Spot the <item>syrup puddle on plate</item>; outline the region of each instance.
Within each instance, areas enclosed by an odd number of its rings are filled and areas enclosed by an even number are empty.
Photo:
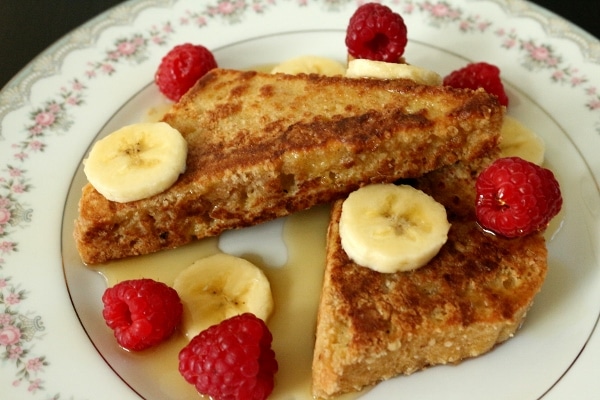
[[[279,370],[275,377],[275,388],[269,400],[311,400],[311,369],[315,335],[317,311],[324,271],[326,234],[329,215],[329,206],[318,206],[271,223],[283,223],[283,241],[287,249],[287,259],[283,265],[278,267],[269,266],[259,254],[244,254],[240,255],[263,269],[271,284],[275,305],[275,310],[267,322],[273,336],[273,346],[279,365]],[[179,248],[144,256],[121,260],[94,267],[106,280],[108,287],[126,279],[151,278],[172,286],[177,274],[196,260],[220,252],[218,238],[207,238]],[[178,331],[170,340],[154,348],[133,355],[134,360],[139,363],[139,370],[151,379],[158,380],[161,386],[176,399],[195,399],[200,398],[194,387],[186,382],[178,372],[178,352],[189,342],[182,332]],[[338,397],[345,400],[358,398],[361,392]]]

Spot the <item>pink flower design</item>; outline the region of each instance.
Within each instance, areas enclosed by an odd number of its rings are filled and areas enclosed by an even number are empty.
[[[4,208],[0,208],[0,226],[9,222],[11,218],[11,213],[8,209]]]
[[[546,62],[547,65],[553,67],[557,66],[559,63],[560,62],[558,58],[554,57],[549,57]]]
[[[513,38],[507,38],[503,43],[503,47],[507,48],[509,49],[514,47],[517,43],[517,41]]]
[[[9,175],[12,177],[20,177],[22,174],[23,172],[24,171],[18,168],[9,167]],[[1,201],[0,204],[1,207],[3,205]]]
[[[118,44],[117,49],[117,50],[120,55],[125,55],[125,56],[133,54],[137,50],[137,46],[134,43],[130,42],[123,42]]]
[[[103,63],[101,67],[102,72],[106,73],[110,75],[111,74],[115,71],[114,67],[110,64],[106,63]]]
[[[44,145],[41,141],[35,140],[34,140],[30,142],[28,148],[34,151],[38,151],[42,149],[43,149]]]
[[[75,80],[72,85],[72,89],[76,91],[80,91],[85,88],[83,84],[77,80]]]
[[[21,335],[21,331],[16,327],[12,325],[3,327],[0,331],[0,345],[6,346],[13,345],[19,342]]]
[[[28,388],[28,391],[34,393],[41,387],[41,379],[37,378],[39,379],[32,380]]]
[[[600,99],[592,99],[587,105],[590,110],[599,110],[600,108]]]
[[[23,161],[28,158],[28,156],[27,154],[23,152],[19,152],[19,153],[14,154],[14,157],[19,160]]]
[[[477,25],[477,26],[480,31],[485,31],[489,26],[490,28],[491,24],[490,22],[482,22],[478,24]]]
[[[34,120],[38,126],[45,127],[52,125],[55,121],[56,117],[54,113],[50,112],[41,112],[36,115]]]
[[[564,71],[560,70],[556,70],[552,75],[552,79],[556,80],[560,80],[564,79],[565,74]]]
[[[5,303],[10,305],[14,305],[19,303],[20,302],[20,298],[18,294],[14,293],[10,293],[5,299]],[[1,337],[1,332],[0,335]],[[1,340],[0,342],[1,344]]]
[[[144,45],[144,40],[142,36],[135,36],[132,41],[132,43],[135,47],[135,49],[136,51],[139,47]]]
[[[521,42],[521,50],[524,50],[530,62],[528,63],[530,68],[535,66],[544,68],[546,67],[557,68],[561,61],[560,56],[556,56],[553,52],[551,47],[547,45],[537,45],[531,40]],[[556,77],[551,77],[556,81]]]
[[[220,3],[219,4],[217,9],[218,13],[220,13],[224,15],[227,15],[232,13],[235,12],[235,8],[234,4],[228,1],[224,1]]]
[[[50,103],[47,107],[47,111],[51,113],[56,114],[61,111],[61,108],[59,104],[55,103]]]
[[[10,324],[12,319],[11,315],[6,313],[2,313],[1,315],[0,313],[0,325],[8,325]],[[7,280],[3,279],[1,280],[0,281],[0,288],[2,288],[6,286],[6,281]]]
[[[23,348],[20,346],[12,346],[9,353],[9,359],[14,360],[15,360],[19,359],[23,352]]]
[[[16,245],[12,242],[4,241],[5,242],[0,242],[0,251],[3,253],[8,253],[14,250],[14,245]]]
[[[14,193],[24,193],[26,190],[26,186],[20,183],[16,183],[11,186],[11,191]]]
[[[40,370],[43,366],[43,364],[41,360],[37,357],[27,361],[25,368],[29,371],[36,372]]]
[[[121,54],[117,51],[112,51],[108,53],[108,59],[111,61],[116,61],[120,58]]]
[[[40,125],[33,125],[29,130],[32,136],[38,136],[44,133],[44,126]]]
[[[550,57],[550,53],[546,47],[540,46],[536,46],[538,47],[532,47],[528,49],[531,56],[534,60],[542,61],[546,60]]]
[[[450,9],[447,4],[442,3],[438,3],[430,8],[430,11],[433,16],[440,17],[444,17],[449,15],[450,13]]]

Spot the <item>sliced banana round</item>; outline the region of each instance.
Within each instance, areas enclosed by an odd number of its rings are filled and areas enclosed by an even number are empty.
[[[446,241],[450,227],[444,206],[437,202],[430,196],[419,190],[407,185],[381,184],[373,184],[365,186],[350,194],[343,204],[339,225],[339,230],[342,247],[350,258],[358,264],[383,273],[391,273],[415,269],[426,264],[435,256]]]
[[[500,145],[501,155],[504,157],[517,156],[524,159],[539,165],[543,163],[545,155],[545,144],[542,139],[536,133],[524,126],[521,122],[514,118],[509,116],[505,116],[501,132],[502,139]]]
[[[95,143],[88,156],[84,161],[84,172],[88,180],[95,189],[109,200],[117,202],[128,202],[143,199],[162,192],[171,186],[186,169],[187,149],[187,143],[178,130],[163,122],[154,122],[150,123],[141,123],[125,126]]]
[[[218,253],[198,260],[178,274],[173,286],[180,296],[183,306],[182,329],[188,339],[192,338],[202,331],[230,317],[244,313],[249,312],[266,321],[272,312],[274,305],[269,280],[261,269],[245,259],[222,253]]]
[[[304,73],[308,74],[311,73],[332,76],[345,74],[345,66],[339,62],[329,58],[309,55],[305,55],[286,60],[273,67],[271,71],[273,73],[295,74]]]
[[[362,59],[353,59],[348,63],[348,67],[346,72],[346,76],[352,78],[359,78],[364,77],[380,79],[409,79],[421,84],[434,86],[441,85],[442,81],[442,77],[437,72],[412,65]]]

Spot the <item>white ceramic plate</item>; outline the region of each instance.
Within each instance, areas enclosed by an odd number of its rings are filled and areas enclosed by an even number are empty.
[[[161,98],[151,82],[161,56],[173,45],[188,41],[199,42],[214,50],[220,66],[241,68],[280,61],[303,53],[345,59],[343,40],[347,20],[357,5],[354,1],[338,0],[168,1],[139,0],[126,3],[96,18],[51,47],[14,78],[0,94],[0,382],[3,398],[136,399],[146,377],[135,377],[124,382],[117,373],[122,367],[117,355],[103,350],[103,327],[98,304],[103,284],[98,275],[81,265],[74,250],[70,231],[79,189],[83,183],[80,162],[93,141],[114,128],[137,120]],[[600,43],[571,24],[530,4],[515,0],[445,1],[395,0],[388,4],[403,14],[409,29],[410,42],[406,54],[410,62],[437,70],[443,75],[469,61],[489,61],[501,67],[511,100],[510,113],[543,136],[547,145],[547,166],[553,169],[561,183],[565,201],[561,224],[549,240],[549,275],[519,335],[487,355],[453,367],[438,367],[380,384],[363,398],[384,399],[395,397],[429,399],[593,399],[600,393],[600,333],[597,326],[600,309],[600,194]],[[165,396],[154,391],[155,399]]]

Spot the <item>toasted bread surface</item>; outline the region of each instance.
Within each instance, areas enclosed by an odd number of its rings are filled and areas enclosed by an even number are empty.
[[[448,240],[436,257],[425,266],[413,271],[385,274],[357,265],[349,259],[341,246],[338,225],[343,199],[334,203],[328,233],[327,261],[319,309],[313,365],[313,395],[317,398],[330,398],[344,393],[357,391],[386,379],[403,374],[407,375],[429,366],[458,362],[484,353],[511,337],[520,326],[535,296],[542,286],[547,271],[547,252],[543,235],[535,234],[519,239],[504,239],[485,232],[474,221],[474,181],[479,169],[485,164],[484,160],[470,164],[461,163],[435,171],[416,181],[415,185],[446,206],[451,227]]]
[[[180,131],[188,142],[187,170],[170,189],[153,197],[129,203],[111,203],[89,185],[83,188],[74,233],[78,250],[84,262],[90,264],[177,247],[195,239],[219,234],[225,230],[248,226],[337,199],[365,184],[414,177],[460,160],[470,160],[485,154],[497,145],[504,111],[495,98],[484,92],[418,85],[407,80],[354,79],[313,75],[290,75],[216,69],[205,76],[163,117],[165,121]]]

